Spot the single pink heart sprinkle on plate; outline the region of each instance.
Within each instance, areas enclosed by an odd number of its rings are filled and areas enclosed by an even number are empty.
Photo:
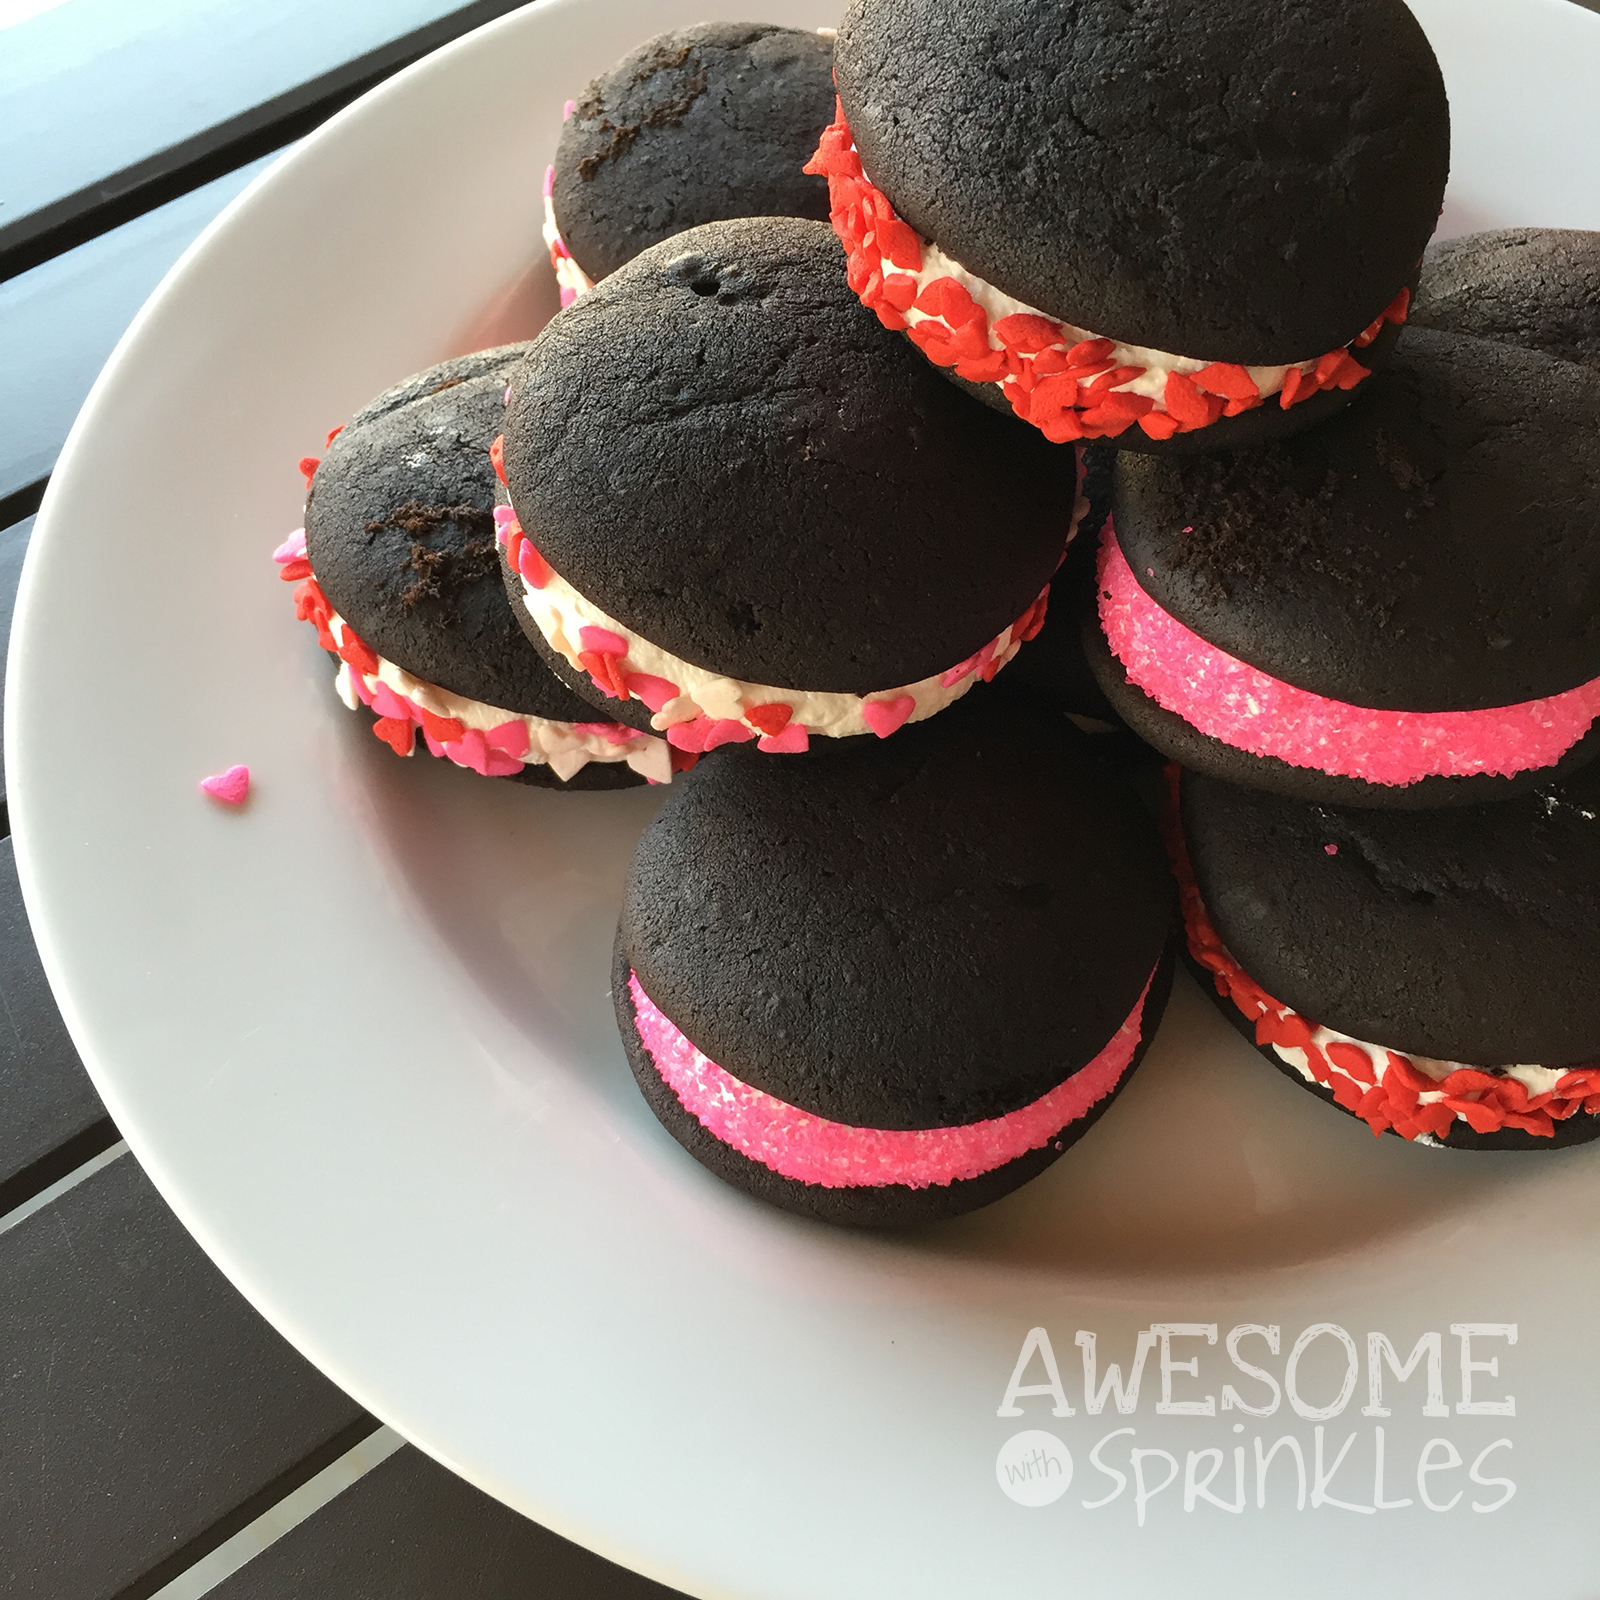
[[[199,786],[202,791],[216,799],[230,805],[241,805],[248,796],[250,783],[250,771],[247,765],[238,764],[230,767],[221,773],[208,776],[201,780]]]

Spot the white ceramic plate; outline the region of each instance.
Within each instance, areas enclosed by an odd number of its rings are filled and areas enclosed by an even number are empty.
[[[335,119],[233,205],[174,270],[117,350],[73,431],[33,538],[14,632],[6,722],[19,867],[47,969],[95,1084],[157,1186],[234,1282],[304,1352],[376,1414],[491,1493],[588,1545],[696,1594],[839,1599],[1027,1594],[1387,1596],[1593,1596],[1600,1565],[1597,1318],[1600,1157],[1590,1148],[1534,1159],[1443,1155],[1372,1137],[1265,1068],[1186,982],[1140,1076],[1085,1146],[1023,1192],[976,1217],[901,1241],[844,1236],[761,1209],[708,1178],[657,1127],[632,1089],[610,1019],[606,958],[624,861],[654,796],[536,794],[423,760],[400,764],[333,700],[329,673],[267,558],[300,513],[296,460],[382,385],[536,311],[537,195],[565,97],[651,31],[706,15],[770,11],[747,1],[549,0],[430,57]],[[1525,222],[1600,227],[1600,19],[1558,0],[1424,0],[1455,103],[1456,165],[1446,228]],[[1172,1337],[1171,1400],[1268,1393],[1230,1364],[1222,1343],[1238,1323],[1281,1327],[1280,1355],[1249,1334],[1239,1353],[1282,1379],[1296,1335],[1321,1322],[1349,1331],[1362,1370],[1338,1415],[1163,1412],[1159,1346],[1131,1415],[1085,1410],[1077,1330],[1127,1369],[1137,1328],[1216,1323],[1219,1341]],[[1425,1373],[1384,1389],[1389,1417],[1367,1416],[1366,1335],[1383,1332],[1404,1355],[1428,1330],[1440,1334],[1443,1415],[1423,1415]],[[1048,1329],[1074,1416],[1037,1395],[996,1416],[1028,1329]],[[1254,1439],[1297,1438],[1315,1482],[1317,1429],[1334,1476],[1298,1511],[1287,1448],[1255,1505]],[[1338,1333],[1324,1333],[1295,1366],[1301,1408],[1333,1405],[1346,1364]],[[1135,1449],[1168,1453],[1179,1479],[1144,1505],[1094,1465],[1090,1452],[1115,1429],[1099,1458],[1127,1478]],[[1001,1492],[997,1456],[1025,1483],[1065,1447],[1076,1469],[1064,1495],[1032,1508]],[[1514,1398],[1515,1415],[1462,1413],[1459,1323],[1516,1324],[1520,1338],[1476,1337],[1473,1405]],[[248,809],[231,814],[197,797],[196,779],[239,760],[256,773]],[[1244,1449],[1244,1510],[1183,1494],[1186,1470],[1232,1499],[1235,1446]],[[830,23],[830,5],[769,0],[779,21]],[[1380,1424],[1390,1508],[1370,1508]],[[1160,1453],[1138,1457],[1148,1492],[1168,1471]]]

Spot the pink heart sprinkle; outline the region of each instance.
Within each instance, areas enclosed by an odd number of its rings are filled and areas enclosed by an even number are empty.
[[[738,719],[716,719],[706,733],[703,751],[710,751],[725,743],[736,742],[747,742],[755,737],[755,732]]]
[[[460,739],[441,743],[445,756],[455,764],[471,768],[487,777],[488,751],[482,731],[468,728]]]
[[[626,675],[625,684],[629,691],[644,703],[653,713],[659,712],[672,700],[678,697],[679,687],[667,680],[651,674],[630,672]]]
[[[304,528],[299,528],[289,535],[273,552],[273,559],[276,564],[284,565],[307,556],[306,534]]]
[[[543,196],[548,199],[553,196],[555,172],[553,164],[547,166],[543,186]]]
[[[947,670],[941,675],[940,682],[942,687],[949,688],[977,669],[982,652],[980,651],[957,665]]]
[[[514,757],[492,748],[480,730],[468,729],[461,740],[447,742],[442,747],[445,756],[456,764],[470,769],[485,777],[501,777],[513,775],[521,770],[523,763]]]
[[[529,730],[525,719],[517,718],[498,725],[488,731],[485,737],[488,746],[509,756],[520,757],[526,753],[530,742]]]
[[[409,702],[380,680],[373,687],[369,704],[382,717],[400,721],[413,721],[418,720]]]
[[[559,295],[560,305],[562,309],[569,307],[578,297],[577,291],[571,287],[563,286],[560,290]]]
[[[779,734],[762,737],[758,742],[758,750],[764,753],[805,753],[809,747],[809,734],[805,725],[791,722]]]
[[[582,651],[625,658],[628,652],[628,642],[613,631],[592,625],[584,625],[578,630]]]
[[[531,542],[525,540],[518,548],[517,565],[520,575],[536,588],[542,589],[548,581],[549,573]]]
[[[711,719],[701,716],[686,722],[675,724],[666,729],[665,736],[670,746],[692,753],[699,753],[704,750],[706,737],[712,726]]]
[[[571,117],[575,109],[575,99],[568,99],[565,103],[563,113],[563,119],[565,120]]]
[[[861,716],[868,728],[881,739],[889,736],[904,724],[915,707],[915,699],[910,693],[904,693],[891,700],[868,701],[863,704]]]
[[[250,773],[248,766],[239,764],[230,767],[221,773],[208,776],[201,780],[199,786],[202,791],[216,799],[230,805],[241,805],[249,795]]]

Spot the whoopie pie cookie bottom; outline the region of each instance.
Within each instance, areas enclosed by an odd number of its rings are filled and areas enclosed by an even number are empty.
[[[1036,1147],[978,1175],[919,1187],[893,1183],[836,1187],[790,1177],[738,1150],[710,1130],[686,1105],[662,1073],[641,1035],[635,996],[636,977],[619,931],[614,953],[612,995],[628,1063],[646,1101],[664,1127],[692,1157],[732,1186],[788,1211],[833,1224],[873,1228],[902,1228],[956,1217],[996,1201],[1040,1174],[1089,1131],[1111,1105],[1140,1063],[1153,1034],[1168,1001],[1174,959],[1170,945],[1161,956],[1136,1009],[1138,1037],[1127,1060],[1108,1087],[1084,1111]],[[1108,1053],[1117,1042],[1116,1037],[1104,1047]]]

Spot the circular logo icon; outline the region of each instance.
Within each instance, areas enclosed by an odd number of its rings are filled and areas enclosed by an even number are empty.
[[[1027,1430],[1014,1435],[1003,1444],[996,1459],[996,1477],[1002,1491],[1017,1504],[1034,1507],[1051,1504],[1065,1493],[1071,1481],[1073,1469],[1072,1457],[1066,1445],[1054,1434],[1041,1430]]]

